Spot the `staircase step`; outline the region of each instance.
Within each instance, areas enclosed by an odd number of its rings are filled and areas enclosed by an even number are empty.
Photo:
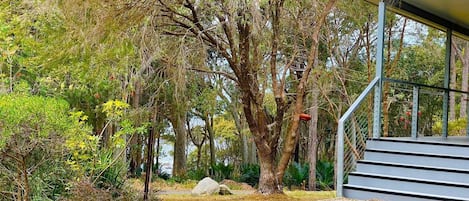
[[[453,142],[448,142],[428,141],[405,139],[398,138],[394,139],[385,138],[383,139],[377,139],[367,140],[367,148],[372,149],[380,149],[392,151],[411,152],[416,153],[437,154],[457,156],[469,156],[469,145]]]
[[[440,154],[436,154],[416,153],[410,152],[394,151],[379,149],[366,149],[364,157],[365,160],[374,161],[393,163],[398,163],[411,165],[428,166],[440,168],[457,169],[467,170],[469,167],[469,157],[449,155]]]
[[[418,179],[435,180],[445,182],[453,182],[458,183],[469,184],[469,170],[444,168],[425,166],[411,165],[399,163],[391,163],[375,161],[362,160],[357,162],[357,172],[376,174],[391,176],[411,178]]]
[[[346,184],[344,187],[344,196],[346,197],[363,200],[378,199],[381,201],[429,201],[434,200],[457,201],[464,201],[468,199],[447,196],[443,196],[431,194],[426,194],[404,191],[394,191],[386,189],[380,188],[375,188],[355,185]]]
[[[432,180],[412,179],[404,177],[400,177],[390,176],[375,174],[369,174],[354,172],[349,174],[348,178],[349,184],[354,185],[361,186],[365,186],[375,188],[388,189],[391,191],[409,191],[421,194],[431,194],[438,195],[446,197],[458,197],[466,199],[464,200],[469,200],[469,185],[467,184],[436,181]]]

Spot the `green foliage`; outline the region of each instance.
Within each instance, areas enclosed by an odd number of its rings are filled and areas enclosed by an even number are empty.
[[[121,189],[125,181],[125,176],[127,168],[127,164],[126,164],[121,161],[114,161],[115,157],[112,151],[101,150],[99,153],[99,160],[95,167],[94,171],[92,172],[97,173],[91,176],[96,181],[95,184],[97,187],[105,189]],[[101,172],[103,174],[97,174]]]
[[[448,124],[448,134],[454,136],[464,136],[466,135],[467,119],[468,118],[457,118],[459,119],[449,121]],[[438,119],[434,125],[433,130],[434,133],[441,133],[442,129],[442,120],[440,119]]]
[[[215,133],[216,133],[216,137],[220,138],[224,140],[235,140],[239,137],[236,134],[236,129],[235,124],[233,121],[225,119],[226,118],[221,117],[218,117],[214,118],[214,124],[213,128]]]
[[[59,134],[63,134],[67,131],[67,127],[71,124],[73,124],[67,116],[66,112],[68,109],[68,105],[65,101],[57,99],[34,96],[15,94],[6,95],[0,96],[0,125],[2,138],[0,140],[0,149],[4,148],[11,139],[12,136],[24,136],[26,140],[32,141],[37,139],[39,140],[48,138],[50,135]]]
[[[129,104],[119,100],[111,100],[106,102],[101,106],[103,106],[102,111],[103,112],[105,113],[107,118],[110,120],[118,120],[122,118],[124,114],[125,110],[129,108]]]
[[[333,162],[325,160],[319,160],[318,162],[317,160],[316,171],[316,177],[317,187],[322,190],[332,190],[334,186],[334,166]]]
[[[207,175],[205,170],[201,168],[197,169],[190,169],[187,171],[187,175],[188,179],[193,180],[199,181],[204,178],[208,176],[209,175]]]
[[[257,164],[242,164],[240,170],[240,176],[238,179],[238,181],[247,183],[248,184],[252,186],[257,186],[258,182],[259,182],[260,172],[260,166]]]
[[[234,166],[230,164],[218,163],[212,167],[214,175],[214,179],[218,181],[221,181],[225,179],[231,179],[233,174]]]
[[[74,170],[80,173],[77,175],[85,175],[85,172],[92,170],[97,157],[99,138],[91,133],[91,127],[85,123],[88,118],[83,112],[79,111],[80,112],[70,112],[71,120],[78,126],[71,129],[71,134],[67,138],[65,142],[65,146],[71,154],[71,157],[66,162],[71,166],[73,170]]]
[[[51,98],[14,93],[16,94],[0,95],[0,167],[3,171],[0,171],[0,190],[28,193],[28,197],[38,200],[56,200],[61,194],[65,192],[69,182],[74,179],[77,172],[75,168],[66,162],[66,158],[73,158],[70,148],[74,148],[74,151],[81,153],[84,148],[79,145],[75,146],[71,146],[71,141],[88,142],[88,139],[73,139],[81,137],[89,130],[78,121],[76,121],[76,116],[68,116],[68,104],[62,100]],[[28,175],[23,175],[21,178],[14,175],[22,175],[24,171],[29,171]],[[26,176],[29,181],[24,179]],[[11,182],[4,182],[7,180]]]
[[[309,166],[307,163],[303,164],[295,162],[292,163],[287,169],[285,173],[284,178],[283,180],[285,185],[287,185],[291,190],[291,186],[302,186],[306,185],[309,177]]]

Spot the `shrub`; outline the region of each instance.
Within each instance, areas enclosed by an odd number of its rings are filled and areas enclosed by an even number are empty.
[[[260,173],[260,166],[257,164],[243,164],[242,166],[241,164],[240,171],[241,171],[240,176],[238,179],[239,182],[243,182],[248,184],[252,186],[257,186],[259,181]]]
[[[320,160],[317,162],[316,169],[316,175],[317,187],[321,190],[332,190],[334,186],[334,166],[333,162],[325,160]]]
[[[18,192],[18,195],[8,194],[0,194],[2,200],[9,200],[13,199],[24,200],[34,199],[37,200],[55,200],[65,189],[69,181],[73,180],[73,175],[77,173],[73,167],[65,162],[66,158],[70,158],[73,154],[65,145],[67,140],[80,133],[87,133],[87,128],[82,126],[78,121],[68,114],[69,106],[65,101],[58,99],[14,93],[0,96],[0,170],[0,192]],[[82,143],[88,142],[88,139],[81,139]]]
[[[218,163],[213,167],[214,177],[215,180],[220,181],[226,179],[231,179],[233,174],[234,166],[229,164],[226,165],[222,163]]]
[[[205,177],[209,175],[207,175],[205,170],[201,168],[197,168],[199,169],[192,169],[188,170],[187,174],[188,178],[189,179],[198,181],[204,178]]]
[[[285,185],[289,187],[290,190],[292,186],[305,186],[307,183],[309,176],[309,165],[305,163],[305,164],[294,162],[294,163],[290,165],[285,173],[284,178],[283,180]]]

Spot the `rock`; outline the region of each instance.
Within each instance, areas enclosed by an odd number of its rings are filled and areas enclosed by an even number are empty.
[[[220,186],[219,184],[220,191],[219,189],[219,194],[222,195],[231,195],[233,194],[230,189],[227,185],[221,184]]]
[[[251,186],[250,185],[246,183],[242,183],[227,179],[225,179],[221,181],[220,184],[224,184],[228,186],[232,186],[233,188],[233,186],[241,188],[239,189],[241,190],[257,190]]]
[[[198,182],[198,183],[191,192],[192,195],[196,196],[207,195],[218,194],[220,191],[220,187],[218,183],[209,177],[207,177]]]

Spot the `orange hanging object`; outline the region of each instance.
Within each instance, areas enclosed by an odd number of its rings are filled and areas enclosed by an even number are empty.
[[[300,119],[300,120],[307,121],[311,120],[311,116],[308,114],[303,113],[299,115]]]

